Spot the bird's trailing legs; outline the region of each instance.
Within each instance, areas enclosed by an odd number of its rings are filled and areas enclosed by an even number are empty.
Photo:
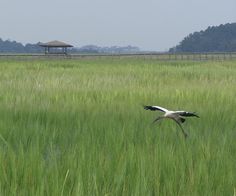
[[[180,127],[183,134],[185,138],[186,139],[188,135],[184,130],[180,123],[180,121],[179,123],[176,119],[170,118],[171,119],[175,121],[179,126]],[[154,123],[161,120],[165,118],[166,117],[160,116],[156,118],[153,122]]]
[[[177,120],[173,119],[179,126],[180,127],[185,138],[186,139],[188,135],[184,130],[182,126],[181,125]]]

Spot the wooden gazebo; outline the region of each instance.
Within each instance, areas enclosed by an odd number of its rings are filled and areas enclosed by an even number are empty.
[[[45,43],[39,43],[39,47],[40,46],[45,48],[45,54],[62,54],[66,55],[68,54],[67,52],[67,48],[70,47],[74,47],[71,45],[60,41],[54,40],[56,41],[52,41]]]

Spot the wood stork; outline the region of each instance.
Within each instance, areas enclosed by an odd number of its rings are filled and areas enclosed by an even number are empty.
[[[181,123],[184,123],[186,119],[183,117],[195,117],[199,118],[199,117],[196,113],[192,112],[182,111],[171,111],[159,106],[144,106],[144,109],[154,111],[160,111],[166,113],[162,116],[160,116],[156,118],[153,122],[153,123],[163,119],[168,118],[173,120],[179,125],[181,129],[183,134],[184,134],[185,138],[188,136],[181,125]]]

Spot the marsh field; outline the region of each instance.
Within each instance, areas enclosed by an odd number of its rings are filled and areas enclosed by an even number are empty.
[[[48,60],[28,61],[0,60],[0,195],[32,196],[43,195],[51,196],[68,195],[96,196],[135,195],[145,196],[152,195],[177,195],[181,196],[200,195],[206,196],[236,195],[236,61],[204,62],[177,61],[163,62],[149,59],[106,59],[94,60]],[[185,140],[178,125],[170,120],[164,120],[156,124],[151,123],[161,113],[143,110],[143,105],[158,105],[174,110],[184,110],[196,112],[201,118],[190,118],[182,125],[190,137]]]

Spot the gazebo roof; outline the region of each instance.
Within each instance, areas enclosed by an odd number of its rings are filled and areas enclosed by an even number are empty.
[[[45,47],[74,47],[71,45],[60,41],[54,40],[55,41],[51,41],[46,43],[39,43],[40,46]]]

